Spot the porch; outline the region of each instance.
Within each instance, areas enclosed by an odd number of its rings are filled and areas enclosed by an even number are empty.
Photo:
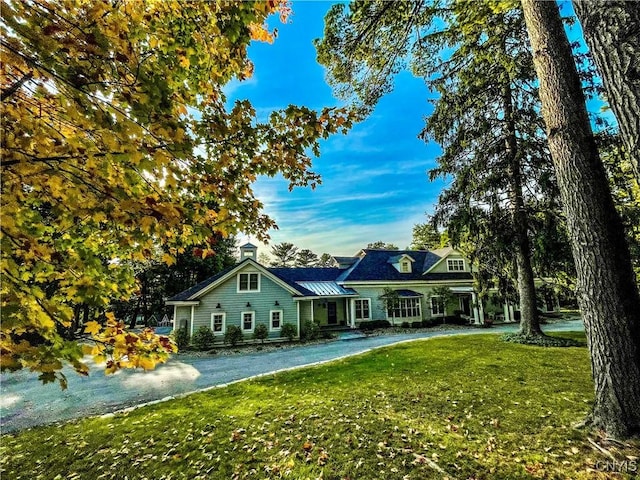
[[[301,297],[297,299],[298,303],[300,322],[312,321],[318,325],[323,329],[336,330],[353,328],[355,325],[353,321],[354,314],[350,306],[350,299],[359,296],[355,290],[343,287],[334,282],[329,282],[325,281],[321,282],[296,282],[302,287],[308,291],[314,293],[314,296]]]

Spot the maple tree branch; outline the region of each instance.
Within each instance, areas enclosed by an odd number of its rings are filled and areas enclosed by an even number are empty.
[[[78,91],[99,103],[103,103],[107,105],[116,112],[128,120],[137,125],[142,129],[150,136],[157,140],[161,140],[154,133],[150,131],[148,127],[132,118],[126,111],[83,89],[83,85],[76,85],[71,81],[63,77],[51,69],[43,65],[42,63],[18,50],[14,46],[2,39],[0,39],[0,44],[16,55],[22,58],[26,63],[34,68],[42,70],[61,82],[68,87]]]
[[[67,160],[74,160],[86,158],[90,155],[65,155],[43,157],[39,157],[14,148],[10,148],[7,150],[14,150],[27,157],[30,157],[28,161],[45,163],[50,162],[63,162]],[[6,160],[0,160],[0,168],[6,168],[23,162],[23,160],[16,159]],[[128,152],[98,152],[91,155],[92,157],[102,158],[111,155],[126,155]],[[168,145],[164,144],[153,147],[146,147],[148,151],[153,151],[161,149],[167,149],[169,152]]]
[[[7,99],[15,94],[21,87],[25,83],[33,78],[33,71],[23,75],[20,79],[15,82],[10,86],[2,90],[0,97],[0,101],[4,102]]]

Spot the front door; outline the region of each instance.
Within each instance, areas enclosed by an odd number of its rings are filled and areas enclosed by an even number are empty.
[[[336,302],[328,302],[327,305],[328,324],[331,325],[336,325],[337,323],[337,306]]]

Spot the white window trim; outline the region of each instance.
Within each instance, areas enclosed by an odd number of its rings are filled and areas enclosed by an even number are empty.
[[[443,312],[439,313],[434,313],[433,304],[433,299],[440,298],[442,297],[437,295],[435,296],[431,296],[430,299],[430,306],[429,304],[430,309],[430,313],[431,317],[440,317],[444,316],[445,308],[443,304],[441,307]]]
[[[462,272],[466,271],[466,269],[465,260],[461,258],[450,258],[452,259],[447,259],[447,271],[450,272]],[[459,269],[452,269],[451,266],[452,262],[461,262],[463,268]]]
[[[257,272],[241,272],[237,274],[237,293],[259,293],[261,290],[261,273]],[[250,287],[250,276],[248,279],[247,285],[249,289],[245,290],[241,290],[240,285],[241,284],[240,279],[242,275],[257,275],[257,289],[253,290]]]
[[[415,319],[419,318],[422,319],[422,301],[417,297],[402,297],[397,300],[398,302],[397,307],[387,308],[386,314],[388,319],[393,319],[397,320],[404,319]],[[408,313],[410,309],[411,310],[415,309],[416,307],[418,315],[394,316],[394,310],[400,310]],[[408,306],[408,302],[414,303],[415,305]],[[389,315],[389,310],[391,310],[393,314]]]
[[[354,299],[354,319],[357,320],[370,320],[371,318],[371,299],[369,298],[363,298],[359,299]],[[359,318],[357,316],[357,309],[356,305],[357,301],[366,302],[368,306],[367,311],[368,309],[368,316]]]
[[[224,335],[226,330],[226,313],[224,312],[212,312],[211,315],[211,325],[210,327],[214,335]],[[217,315],[222,316],[222,330],[219,332],[214,331],[214,316],[216,316]]]
[[[241,329],[243,333],[253,333],[255,328],[255,311],[245,311],[241,312],[241,320],[240,318],[241,325]],[[251,329],[245,329],[244,326],[244,320],[245,314],[251,314],[252,321],[251,322],[252,324]]]
[[[280,331],[282,327],[283,321],[283,310],[279,309],[281,310],[270,310],[269,317],[269,330],[272,331]],[[274,328],[273,325],[273,313],[279,313],[280,317],[280,327]]]

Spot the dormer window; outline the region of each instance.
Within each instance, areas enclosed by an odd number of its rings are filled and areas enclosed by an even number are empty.
[[[388,258],[387,263],[391,264],[398,272],[403,273],[412,273],[412,264],[415,260],[410,256],[405,254],[398,255],[392,256]]]
[[[464,261],[463,259],[447,259],[447,270],[450,272],[461,272],[465,270]]]

